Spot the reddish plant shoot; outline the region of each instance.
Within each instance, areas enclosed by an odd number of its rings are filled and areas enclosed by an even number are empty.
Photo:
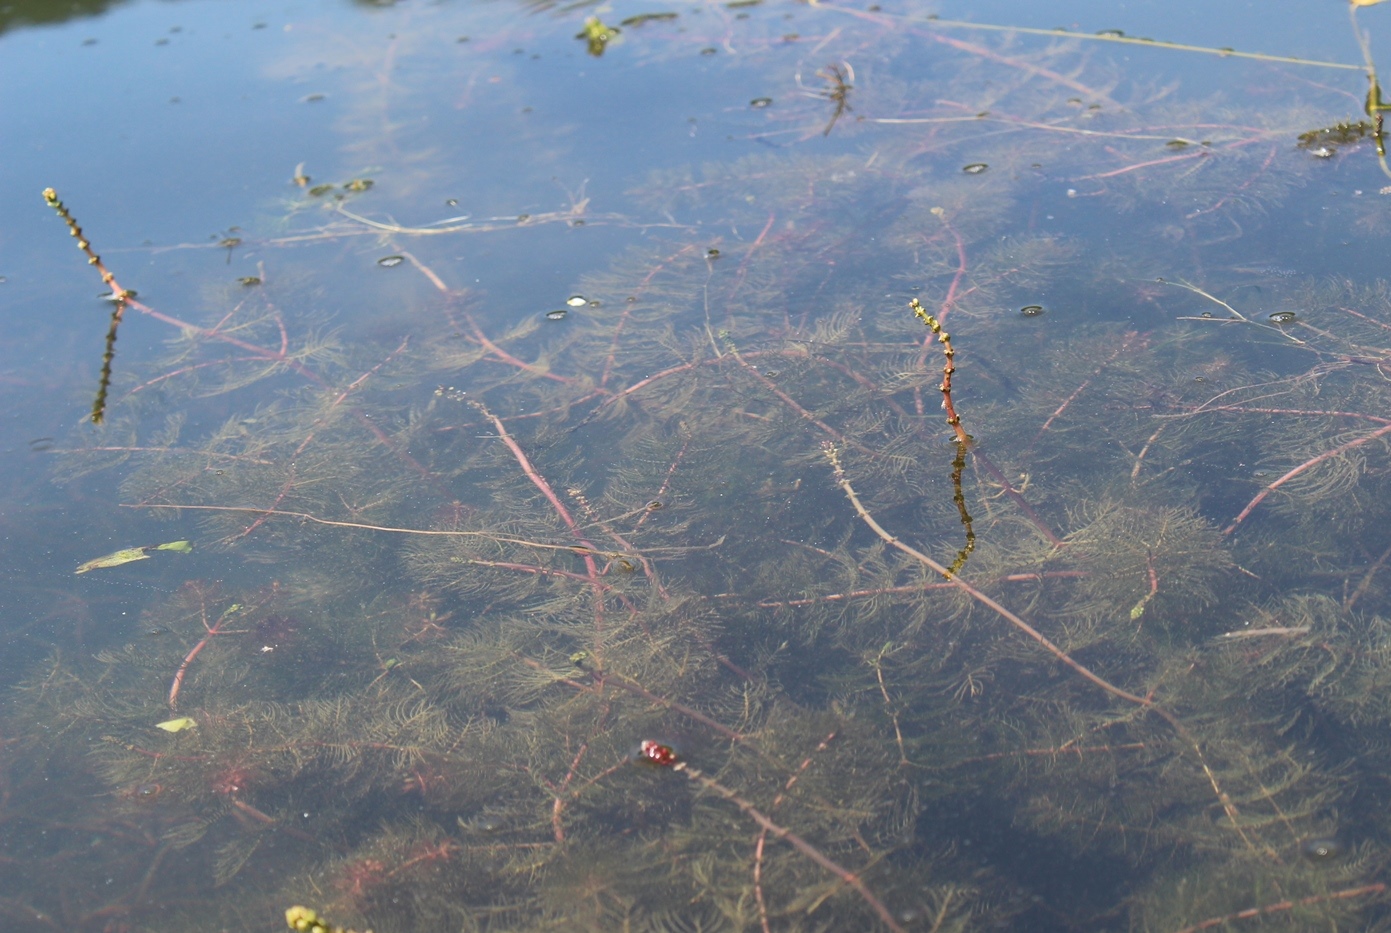
[[[662,767],[670,767],[674,765],[680,760],[680,756],[672,747],[650,739],[645,739],[639,744],[637,758],[641,761]]]

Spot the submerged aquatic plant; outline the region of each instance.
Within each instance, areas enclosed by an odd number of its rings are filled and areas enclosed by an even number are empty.
[[[1284,286],[1297,317],[1275,327],[1232,281],[1154,282],[1182,260],[1146,247],[1155,233],[1233,260],[1230,226],[1286,196],[1308,164],[1292,149],[1306,112],[1239,113],[1131,84],[1051,31],[1048,46],[955,39],[946,25],[873,13],[864,20],[954,50],[939,63],[887,51],[884,81],[855,83],[856,114],[882,134],[872,155],[768,156],[653,175],[638,201],[750,234],[741,241],[676,230],[583,278],[563,324],[543,324],[535,310],[505,330],[429,256],[391,246],[427,291],[416,308],[354,343],[284,315],[297,296],[276,278],[213,303],[207,327],[186,324],[163,366],[116,383],[106,440],[68,457],[68,479],[114,467],[125,507],[201,521],[199,538],[245,563],[220,586],[193,582],[159,599],[94,657],[55,656],[13,699],[32,756],[55,733],[94,786],[82,814],[103,833],[133,832],[144,861],[116,903],[73,902],[71,924],[126,912],[151,929],[193,927],[210,909],[145,910],[191,883],[248,928],[311,896],[331,916],[381,931],[431,929],[1064,929],[1127,923],[1136,929],[1201,930],[1245,921],[1310,926],[1377,922],[1387,825],[1376,803],[1390,657],[1386,525],[1391,298],[1376,281]],[[1102,261],[1065,236],[1017,230],[1011,215],[1033,198],[1031,163],[1066,164],[1073,196],[1135,213]],[[321,236],[466,234],[481,227],[408,228],[340,209]],[[849,68],[827,72],[838,119],[848,110]],[[980,127],[1030,133],[1030,152],[984,135]],[[1122,326],[1093,307],[1143,308]],[[1106,141],[1080,156],[1066,151],[1077,139]],[[174,708],[197,727],[164,729]],[[174,411],[148,401],[158,384]]]

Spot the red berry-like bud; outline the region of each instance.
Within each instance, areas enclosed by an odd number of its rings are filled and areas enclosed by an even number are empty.
[[[654,740],[646,739],[639,744],[638,757],[642,760],[652,764],[664,767],[669,767],[676,764],[679,759],[679,754],[671,747]]]

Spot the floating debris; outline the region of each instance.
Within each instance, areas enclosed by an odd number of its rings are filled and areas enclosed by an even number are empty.
[[[394,254],[376,260],[378,265],[385,268],[392,268],[401,265],[405,260],[405,256]]]
[[[773,101],[771,97],[760,97],[750,100],[750,107],[757,109],[763,109],[772,105]]]
[[[1296,148],[1307,150],[1318,157],[1327,158],[1336,152],[1337,147],[1353,145],[1367,139],[1375,139],[1376,127],[1372,122],[1363,120],[1355,123],[1344,122],[1308,131],[1299,135]],[[1327,155],[1322,154],[1327,150]]]
[[[719,249],[713,247],[708,249],[706,254],[707,258],[711,259],[718,258],[721,254]]]
[[[561,308],[563,309],[557,309],[546,312],[545,317],[547,320],[554,321],[559,321],[565,319],[568,314],[568,309]]]
[[[636,27],[650,22],[667,21],[671,21],[678,18],[678,13],[674,12],[659,12],[657,13],[645,13],[629,17],[620,21],[620,26],[625,27]]]
[[[257,276],[245,276],[238,279],[239,284],[245,287],[255,287],[263,284],[263,280]]]
[[[354,192],[364,192],[370,189],[374,186],[374,181],[370,179],[353,179],[343,185],[343,189]]]
[[[1303,841],[1300,846],[1301,853],[1309,862],[1327,862],[1337,858],[1346,852],[1346,846],[1339,840],[1335,838],[1316,838]]]
[[[576,34],[575,38],[586,41],[589,54],[598,57],[602,56],[609,42],[613,40],[621,30],[617,27],[612,27],[605,24],[596,16],[590,16],[584,22],[584,26],[581,32]]]
[[[1268,315],[1268,319],[1273,323],[1280,325],[1294,323],[1297,319],[1297,314],[1293,311],[1277,311]]]
[[[581,295],[576,294],[567,299],[566,303],[568,306],[576,308],[584,306],[588,303],[588,299]]]
[[[985,163],[972,163],[963,167],[962,171],[967,174],[975,175],[983,173],[988,169],[988,165]]]
[[[1025,305],[1020,310],[1021,316],[1028,317],[1036,317],[1045,314],[1045,308],[1037,304]]]
[[[185,539],[157,545],[126,548],[82,563],[73,573],[81,575],[92,570],[116,567],[133,562],[147,559],[152,556],[149,551],[173,551],[188,554],[192,549],[191,543]]]
[[[156,724],[156,728],[172,733],[177,733],[190,728],[196,728],[197,724],[192,718],[185,716],[161,722]]]

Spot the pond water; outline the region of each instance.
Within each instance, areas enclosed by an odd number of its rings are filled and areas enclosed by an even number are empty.
[[[1383,277],[1391,204],[1375,69],[1391,30],[1391,6],[1312,3],[1034,3],[360,2],[0,3],[0,176],[1,443],[0,448],[0,926],[9,931],[281,930],[297,905],[300,929],[658,931],[1384,929],[1391,839],[1391,289]]]

